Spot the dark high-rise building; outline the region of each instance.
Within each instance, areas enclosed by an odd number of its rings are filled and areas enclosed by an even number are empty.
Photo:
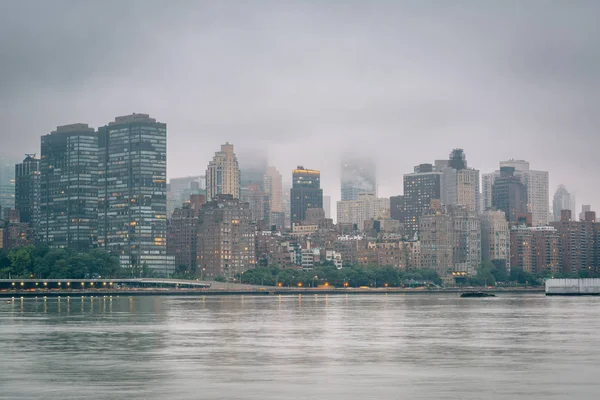
[[[159,274],[168,275],[174,268],[174,259],[167,255],[166,239],[167,235],[166,204],[167,193],[166,174],[166,124],[158,122],[146,114],[134,114],[118,118],[98,130],[100,158],[99,193],[98,200],[99,214],[98,245],[119,256],[122,267],[140,267],[147,266]]]
[[[34,227],[39,222],[40,214],[40,160],[35,158],[35,155],[27,155],[21,164],[15,164],[15,208],[18,214],[21,223],[27,223]]]
[[[228,194],[218,194],[213,200],[208,202],[200,209],[198,233],[198,266],[201,270],[204,277],[220,277],[235,278],[243,271],[255,267],[255,226],[252,222],[249,204],[241,201]]]
[[[52,247],[67,247],[77,250],[85,250],[94,246],[97,226],[98,206],[98,138],[94,130],[86,124],[79,123],[59,127],[54,132],[41,137],[40,182],[40,213],[39,230],[40,240]]]
[[[320,171],[307,169],[302,166],[298,166],[293,172],[293,184],[290,191],[291,201],[291,222],[302,221],[306,220],[306,210],[310,208],[323,208],[323,192],[320,186]]]
[[[517,223],[523,216],[527,214],[527,188],[522,182],[521,178],[515,175],[515,167],[500,167],[500,176],[495,179],[492,188],[492,206],[498,210],[504,211],[508,221],[512,223]]]
[[[195,195],[202,199],[198,202],[185,202],[182,207],[176,208],[169,222],[167,232],[167,246],[168,254],[174,257],[176,267],[184,267],[193,274],[196,270],[197,262],[197,238],[198,220],[201,204],[203,204],[205,199],[203,195]]]
[[[376,168],[375,164],[371,159],[355,157],[346,155],[342,161],[341,170],[341,201],[353,200],[357,200],[359,193],[370,193],[377,194],[376,173]]]
[[[414,173],[404,175],[404,187],[403,204],[401,204],[399,211],[395,211],[395,215],[399,215],[402,222],[408,235],[413,235],[418,232],[420,218],[424,211],[430,209],[431,200],[437,199],[441,199],[441,179],[442,173],[434,169],[432,164],[422,164],[414,168]]]
[[[396,196],[390,196],[390,218],[399,221],[403,221],[404,201],[404,196],[400,195]]]

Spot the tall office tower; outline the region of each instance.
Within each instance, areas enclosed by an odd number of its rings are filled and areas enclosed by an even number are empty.
[[[520,177],[515,176],[515,172],[514,167],[501,167],[500,176],[495,179],[492,191],[492,206],[504,212],[508,221],[512,223],[517,223],[527,211],[527,190]]]
[[[481,264],[481,223],[476,211],[467,210],[464,206],[450,206],[448,212],[452,217],[454,233],[453,264],[453,271],[458,272],[463,272],[469,275],[474,275]]]
[[[327,219],[331,219],[331,196],[323,196],[323,203],[324,217]]]
[[[198,242],[198,268],[202,269],[204,276],[211,278],[216,277],[234,278],[244,271],[255,267],[255,226],[252,222],[249,204],[236,199],[231,195],[217,195],[213,200],[205,204],[200,211]]]
[[[98,201],[99,213],[98,245],[119,256],[122,267],[129,268],[147,266],[159,275],[169,275],[174,269],[174,259],[167,255],[167,196],[166,175],[167,139],[166,124],[158,122],[145,113],[118,117],[107,125],[98,129],[100,164]]]
[[[268,227],[270,223],[270,206],[269,197],[263,190],[263,185],[257,182],[251,182],[246,185],[241,187],[240,194],[240,201],[250,204],[249,205],[253,222],[264,221]]]
[[[535,274],[542,273],[548,271],[554,273],[559,272],[559,233],[555,228],[547,226],[533,227],[517,226],[513,226],[510,231],[511,257],[511,267],[521,268],[525,271]]]
[[[572,216],[575,216],[575,197],[572,193],[568,192],[565,186],[561,184],[558,187],[554,195],[553,200],[553,221],[561,221],[561,210],[570,210]]]
[[[283,204],[283,183],[281,173],[273,166],[269,166],[266,171],[263,180],[263,185],[265,193],[268,197],[270,213],[270,224],[275,226],[279,229],[283,228],[285,221],[285,214]]]
[[[173,214],[168,223],[167,234],[167,251],[170,256],[174,257],[176,267],[183,266],[192,273],[196,271],[197,262],[197,240],[198,218],[200,210],[200,206],[204,203],[204,195],[195,195],[191,197],[196,196],[201,201],[195,202],[187,201],[182,206],[175,209]]]
[[[282,201],[284,216],[284,223],[283,228],[291,228],[291,188],[288,183],[284,183],[282,193]]]
[[[341,201],[337,202],[337,222],[345,224],[356,224],[359,230],[363,230],[365,220],[387,219],[390,215],[390,198],[378,198],[372,193],[360,193],[357,200]]]
[[[492,191],[494,182],[496,177],[499,176],[499,172],[494,172],[490,173],[482,174],[481,178],[482,184],[482,211],[491,210],[492,208]]]
[[[170,218],[175,208],[182,207],[189,199],[191,195],[205,194],[206,181],[204,176],[188,176],[190,177],[171,178],[167,186],[167,217]]]
[[[377,194],[376,168],[375,163],[371,159],[364,157],[360,157],[347,154],[343,157],[341,168],[341,201],[357,200],[359,193],[372,193]]]
[[[457,196],[456,205],[463,205],[469,212],[479,213],[480,209],[480,198],[479,171],[471,168],[472,169],[464,169],[457,172]]]
[[[530,170],[529,162],[521,160],[509,160],[500,163],[500,167],[506,166],[515,168],[515,175],[520,177],[527,190],[527,196],[528,200],[527,209],[531,213],[533,226],[545,226],[548,224],[549,212],[549,175],[547,171],[542,171]]]
[[[444,205],[455,206],[459,205],[464,207],[471,212],[479,213],[480,207],[480,196],[479,171],[472,168],[468,168],[465,154],[462,149],[455,149],[451,153],[447,165],[443,165],[444,161],[440,160],[436,161],[437,167],[442,173],[442,187],[441,200]]]
[[[509,225],[503,211],[495,211],[489,210],[483,212],[481,216],[482,248],[482,260],[491,262],[496,268],[500,268],[509,273],[510,271],[510,234]]]
[[[442,173],[438,169],[434,170],[432,164],[422,164],[414,168],[414,173],[404,175],[404,192],[402,204],[402,208],[399,212],[400,216],[400,221],[404,224],[406,231],[409,236],[415,235],[419,229],[419,220],[424,211],[429,209],[431,200],[437,199],[441,199],[441,183]]]
[[[41,138],[40,181],[40,208],[39,235],[41,241],[54,248],[67,247],[80,251],[95,247],[98,222],[98,139],[95,131],[86,124],[79,123],[60,127]]]
[[[206,172],[206,193],[207,201],[210,201],[219,194],[229,194],[239,199],[240,195],[240,171],[238,161],[234,151],[234,145],[227,143],[221,146],[221,150],[215,153],[213,160],[209,162]]]
[[[14,174],[15,170],[14,167],[15,163],[5,158],[0,157],[0,211],[2,210],[6,213],[15,207],[15,178]],[[2,218],[2,213],[0,212],[0,218]]]
[[[448,276],[452,273],[459,272],[465,275],[474,275],[481,262],[481,230],[480,221],[476,213],[467,210],[461,206],[442,206],[440,200],[432,200],[430,208],[425,210],[420,220],[419,230],[421,241],[421,261],[424,268],[432,268],[438,271],[441,275]]]
[[[323,208],[323,192],[320,186],[320,171],[307,169],[302,166],[298,166],[293,172],[293,185],[290,192],[291,206],[291,222],[304,221],[306,218],[306,210],[310,208]]]
[[[419,219],[420,250],[421,264],[421,268],[435,269],[440,276],[447,276],[452,272],[453,268],[455,239],[454,232],[454,224],[451,216],[448,214],[439,206],[427,209]]]
[[[35,154],[27,154],[23,162],[15,165],[15,208],[19,216],[20,222],[29,224],[35,228],[40,220],[40,160],[35,158]]]
[[[592,211],[586,211],[582,220],[578,221],[573,221],[569,211],[565,210],[560,221],[552,222],[550,225],[558,231],[559,235],[560,271],[567,273],[576,273],[580,271],[589,271],[596,272],[600,271],[600,223],[596,221],[596,214]]]

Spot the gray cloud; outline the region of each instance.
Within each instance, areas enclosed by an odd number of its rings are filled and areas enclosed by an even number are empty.
[[[598,204],[600,189],[589,184],[600,164],[596,156],[600,148],[598,107],[600,96],[599,2],[500,1],[324,2],[72,1],[24,1],[0,2],[0,119],[4,122],[0,138],[0,153],[21,154],[39,149],[39,137],[57,125],[80,121],[96,126],[129,112],[147,112],[169,125],[169,176],[202,173],[213,152],[227,139],[245,153],[266,145],[271,161],[288,177],[295,164],[321,169],[326,192],[338,198],[339,154],[350,149],[378,158],[382,195],[400,194],[402,174],[411,171],[413,165],[446,156],[453,147],[464,147],[470,164],[486,172],[496,168],[499,159],[528,158],[533,168],[549,170],[553,187],[562,182],[577,193],[578,201]]]

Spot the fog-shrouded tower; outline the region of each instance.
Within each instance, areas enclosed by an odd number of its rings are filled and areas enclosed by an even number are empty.
[[[228,142],[221,146],[221,150],[215,153],[215,155],[208,165],[205,176],[206,178],[206,197],[207,203],[220,194],[229,194],[238,199],[240,198],[240,187],[241,181],[240,170],[238,161],[234,151],[234,146]]]
[[[174,268],[174,259],[167,255],[167,184],[166,179],[167,135],[166,124],[158,122],[147,114],[133,114],[119,117],[107,125],[98,129],[99,149],[99,192],[98,201],[99,213],[98,246],[120,257],[121,267],[132,268],[132,272],[147,267],[160,275],[169,275]]]
[[[290,192],[291,202],[291,222],[305,221],[307,208],[318,208],[322,209],[323,205],[323,191],[320,187],[320,171],[316,170],[306,169],[302,166],[298,166],[293,172],[293,185]]]
[[[255,146],[251,149],[247,148],[242,149],[238,148],[236,155],[238,161],[240,172],[240,183],[241,187],[246,187],[252,183],[259,184],[262,188],[264,177],[268,168],[268,156],[266,147],[259,147]]]
[[[281,173],[273,166],[269,166],[265,172],[263,185],[265,194],[268,196],[270,214],[270,224],[278,227],[276,228],[282,228],[285,223],[285,215],[283,205],[283,183]]]
[[[561,221],[561,214],[562,210],[570,210],[573,219],[575,219],[575,210],[576,212],[575,198],[574,194],[569,192],[564,185],[560,184],[558,187],[554,195],[553,200],[553,221]]]
[[[341,201],[357,200],[359,193],[372,193],[377,195],[376,165],[373,160],[365,157],[360,157],[347,154],[343,156],[341,168]]]
[[[98,137],[94,129],[85,124],[79,123],[59,127],[41,138],[40,181],[40,208],[39,237],[42,242],[54,248],[68,248],[78,251],[90,249],[95,245],[98,219]]]

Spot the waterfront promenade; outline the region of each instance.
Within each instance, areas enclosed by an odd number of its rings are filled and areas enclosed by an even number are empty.
[[[69,285],[62,283],[51,289],[38,286],[25,289],[25,284],[21,286],[21,281],[16,280],[7,287],[6,281],[0,291],[0,298],[25,297],[104,296],[209,296],[222,295],[250,295],[257,296],[280,295],[311,295],[392,294],[424,294],[461,293],[467,291],[479,290],[494,293],[544,293],[544,287],[489,287],[485,288],[463,287],[431,288],[395,288],[391,287],[379,288],[344,288],[322,287],[315,288],[297,287],[278,287],[217,282],[179,281],[172,280],[167,283],[164,279],[162,284],[157,284],[158,280],[146,281],[136,280],[137,286],[125,286],[113,284],[80,285],[78,281]]]

